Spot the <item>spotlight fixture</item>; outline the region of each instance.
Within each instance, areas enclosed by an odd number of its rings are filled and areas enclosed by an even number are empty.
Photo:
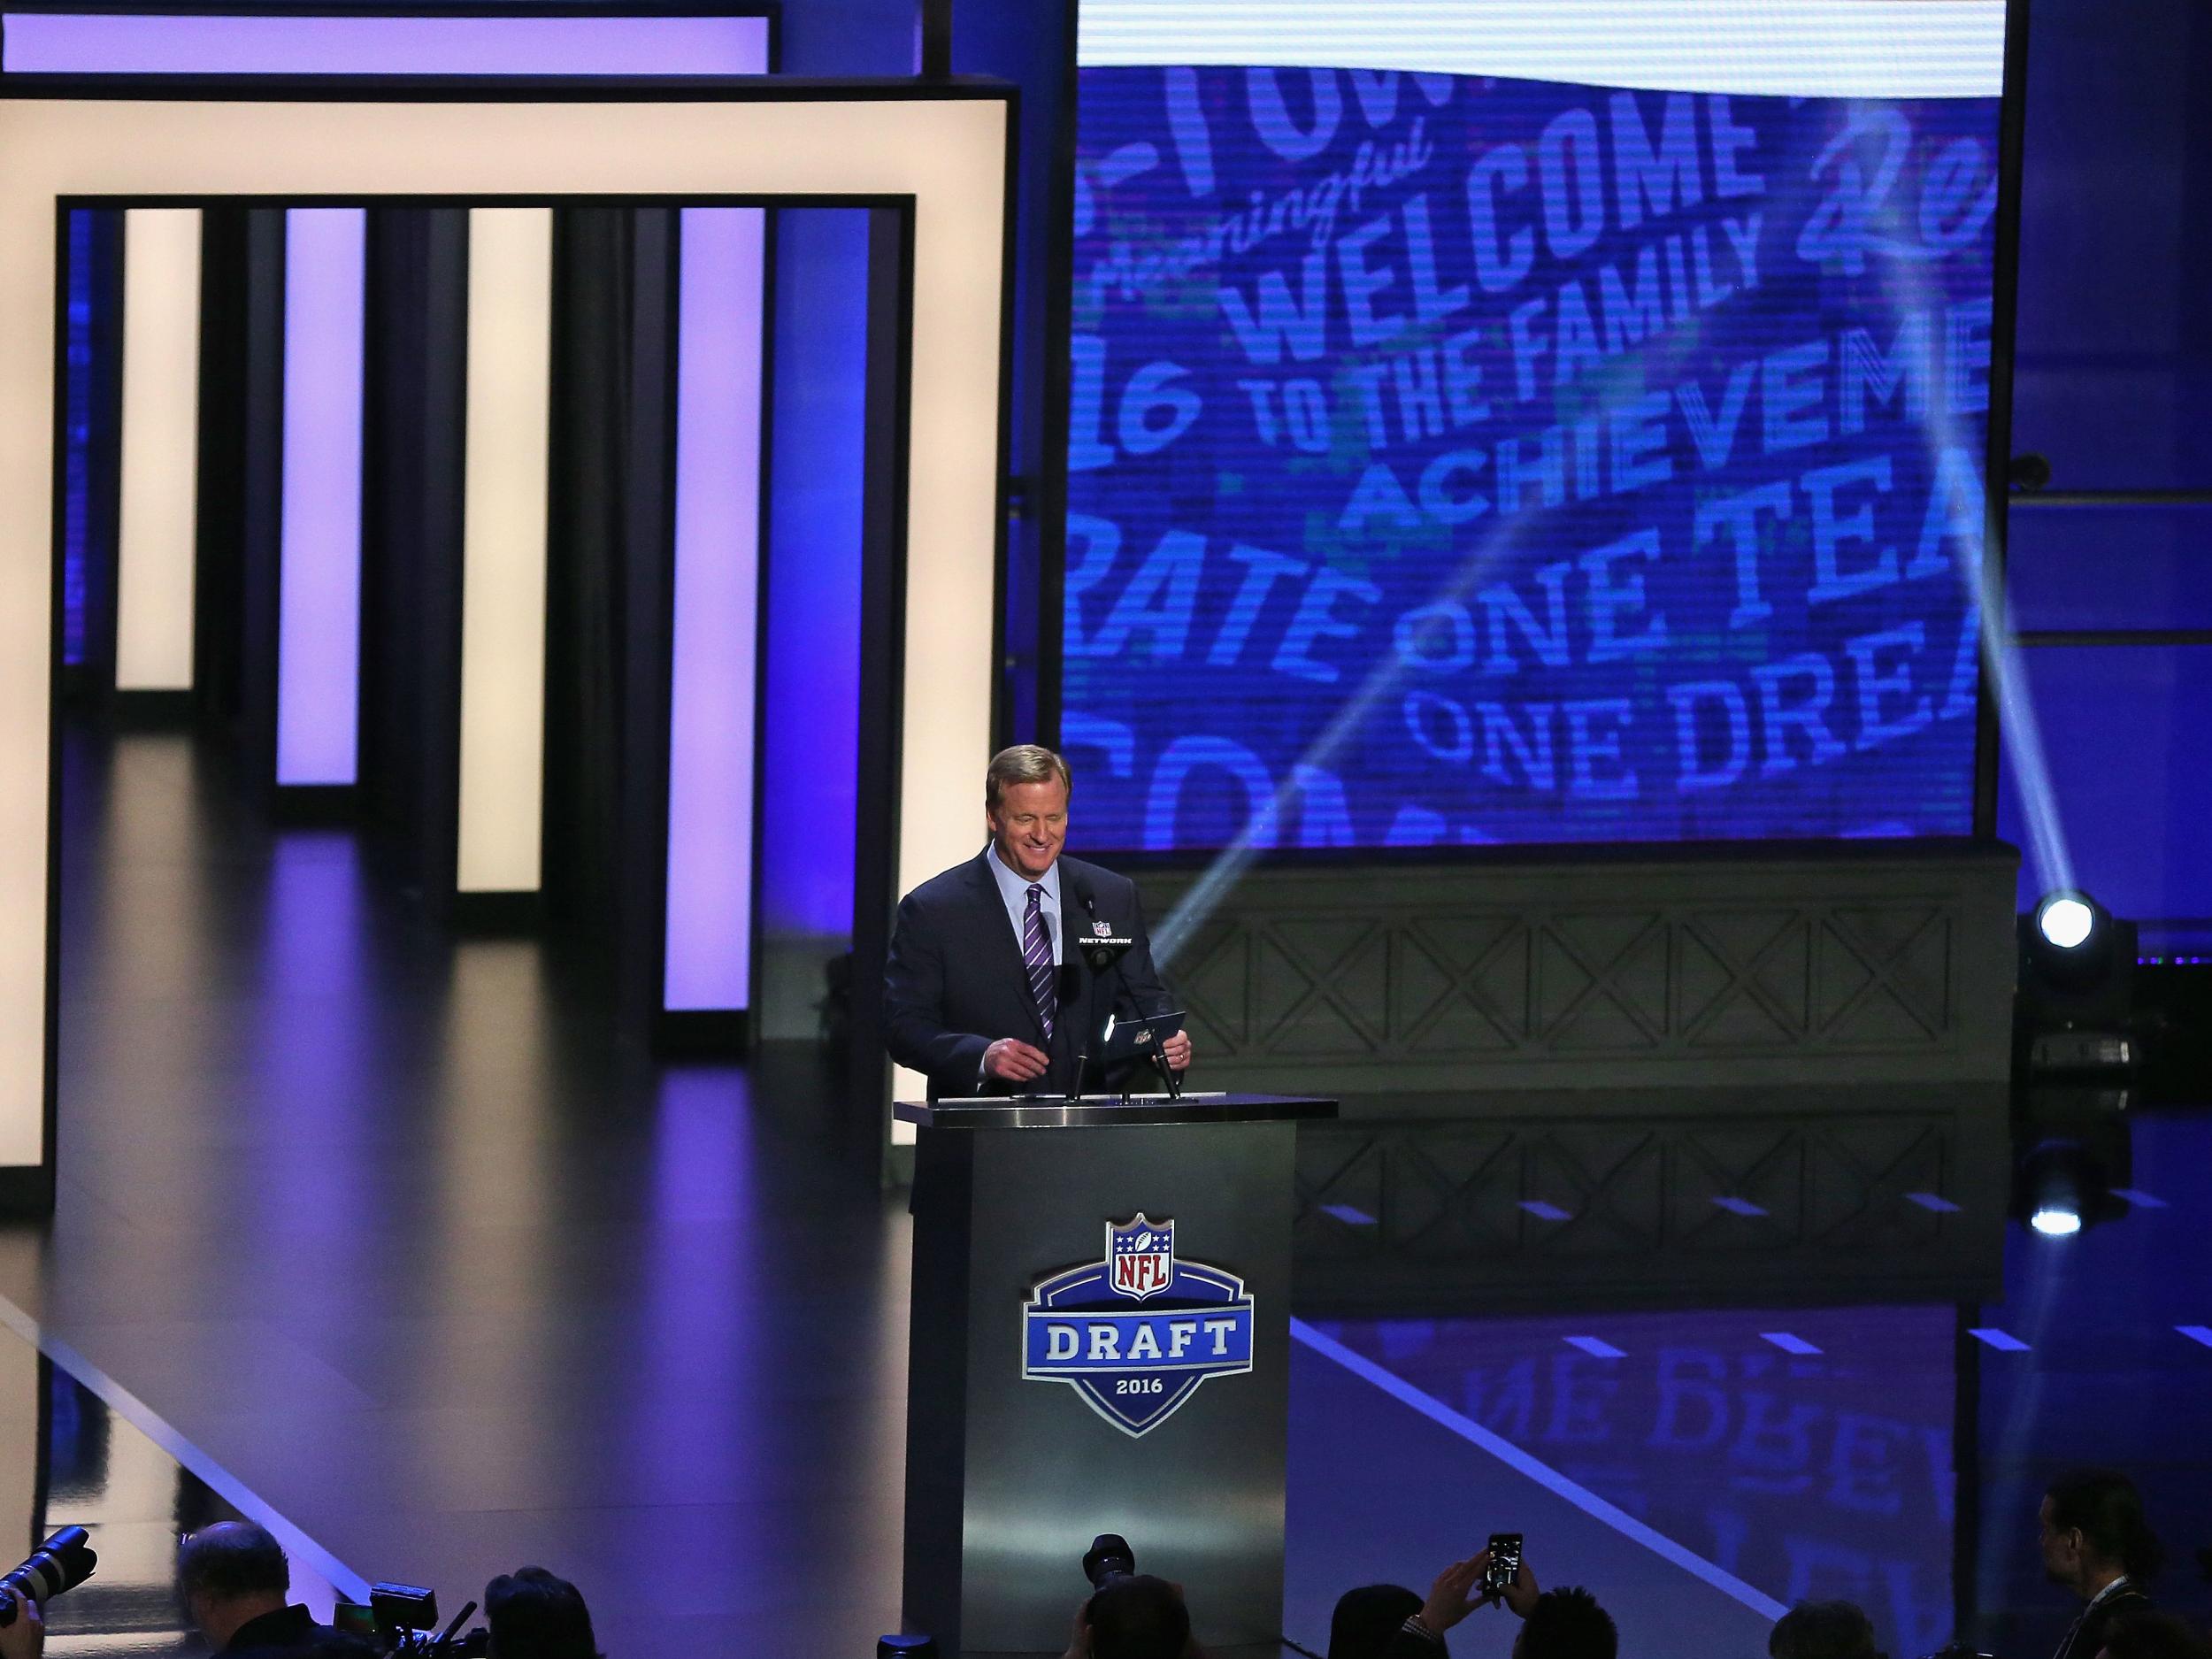
[[[2080,889],[2062,888],[2047,894],[2017,922],[2018,975],[2016,1010],[2016,1057],[2024,1076],[2108,1075],[2133,1069],[2139,1057],[2131,1024],[2136,927],[2115,918],[2096,899]]]

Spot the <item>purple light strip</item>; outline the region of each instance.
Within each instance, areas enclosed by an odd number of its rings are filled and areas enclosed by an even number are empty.
[[[671,1010],[737,1010],[749,1007],[750,991],[763,362],[764,211],[757,209],[690,209],[681,213],[675,511],[675,564],[664,1007]]]
[[[6,72],[96,74],[457,74],[713,75],[763,73],[767,65],[767,19],[739,17],[495,17],[492,18],[249,16],[9,12],[1,15]]]
[[[361,583],[361,501],[366,212],[358,209],[292,210],[286,214],[285,350],[277,727],[277,780],[280,785],[349,785],[357,781]]]

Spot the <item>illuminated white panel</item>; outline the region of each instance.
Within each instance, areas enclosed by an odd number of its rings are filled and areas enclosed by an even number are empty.
[[[634,103],[580,99],[375,103],[311,98],[288,104],[185,98],[0,100],[0,428],[12,436],[0,449],[0,1167],[43,1161],[47,1008],[49,680],[53,596],[52,516],[57,204],[61,196],[463,197],[835,196],[910,197],[914,203],[910,376],[912,408],[905,548],[908,585],[896,879],[902,889],[972,854],[977,836],[972,780],[990,754],[995,545],[1000,526],[1000,436],[1007,103],[972,95],[782,100],[769,88],[759,96]],[[527,292],[509,301],[538,311],[543,342],[543,299]]]
[[[1080,66],[1234,65],[1392,70],[1527,79],[1585,85],[1753,95],[1864,98],[1996,97],[2001,89],[2005,0],[1081,0],[1078,54]]]
[[[125,216],[120,495],[118,541],[117,687],[122,690],[180,691],[192,687],[202,215],[195,209],[130,210]]]
[[[534,892],[540,885],[541,851],[553,216],[549,208],[472,209],[470,215],[467,373],[465,455],[459,804],[457,885],[461,892]]]

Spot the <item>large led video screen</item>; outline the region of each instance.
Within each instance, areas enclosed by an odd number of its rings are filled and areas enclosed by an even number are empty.
[[[1082,0],[1060,735],[1078,770],[1077,841],[1094,849],[1347,849],[1515,843],[1969,834],[1980,672],[1972,585],[1983,527],[1995,273],[2003,0],[1772,0],[1754,9],[1694,0]]]

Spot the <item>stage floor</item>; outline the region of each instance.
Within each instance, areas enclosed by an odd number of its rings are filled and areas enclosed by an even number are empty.
[[[164,1478],[180,1525],[199,1490],[294,1528],[303,1570],[342,1586],[383,1577],[434,1585],[449,1611],[526,1561],[578,1579],[611,1654],[864,1655],[898,1618],[908,1237],[902,1202],[820,1129],[823,1082],[804,1056],[755,1067],[662,1064],[610,1037],[603,995],[532,939],[449,940],[342,830],[272,828],[185,736],[77,734],[65,751],[60,1204],[52,1225],[0,1235],[0,1316],[74,1371],[7,1417],[15,1460],[27,1422],[59,1448],[58,1398],[84,1383],[121,1412],[92,1455],[116,1461],[143,1429],[179,1465]],[[1971,1302],[1914,1304],[1831,1271],[1809,1306],[1706,1283],[1679,1303],[1607,1296],[1584,1265],[1555,1314],[1539,1279],[1481,1317],[1335,1318],[1302,1308],[1294,1350],[1288,1637],[1318,1653],[1335,1594],[1380,1578],[1417,1585],[1493,1531],[1521,1530],[1540,1577],[1595,1589],[1636,1655],[1757,1654],[1776,1607],[1801,1594],[1862,1599],[1898,1659],[1940,1646],[1958,1612],[2012,1659],[2048,1648],[2068,1611],[2039,1581],[2033,1511],[2043,1479],[2068,1461],[2119,1462],[2139,1472],[2174,1557],[2169,1599],[2204,1607],[2191,1554],[2212,1535],[2212,1120],[2186,1105],[2126,1113],[2127,1188],[2070,1240],[2007,1227],[2001,1270]],[[84,1601],[77,1652],[174,1642],[142,1601],[126,1621]],[[42,1486],[45,1524],[84,1518],[83,1486]],[[1457,1650],[1505,1653],[1504,1615],[1478,1615]]]

